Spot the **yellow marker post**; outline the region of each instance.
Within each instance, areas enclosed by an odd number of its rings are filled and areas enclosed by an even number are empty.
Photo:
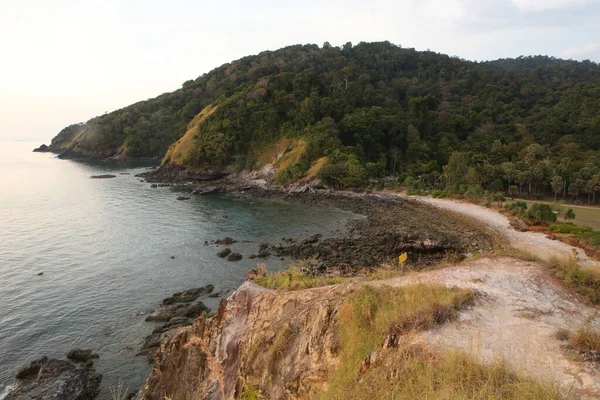
[[[399,263],[400,265],[405,263],[407,260],[407,254],[406,252],[402,254],[399,257]]]

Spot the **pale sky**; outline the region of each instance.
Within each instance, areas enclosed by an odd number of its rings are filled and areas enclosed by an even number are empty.
[[[600,62],[600,0],[311,0],[297,1],[279,0],[229,1],[177,0],[164,1],[144,0],[0,0],[0,140],[33,140],[47,143],[63,127],[181,87],[182,83],[230,61],[265,50],[274,50],[287,45],[329,42],[333,45],[383,40],[420,50],[428,49],[472,60],[483,60],[541,54],[580,60],[585,59]]]

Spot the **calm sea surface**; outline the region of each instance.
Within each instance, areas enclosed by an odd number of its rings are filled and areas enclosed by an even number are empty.
[[[275,242],[283,236],[298,237],[318,232],[331,236],[336,229],[341,229],[352,215],[341,211],[261,200],[242,200],[224,196],[193,196],[189,201],[176,201],[178,194],[166,188],[153,189],[133,176],[148,166],[99,162],[89,163],[56,159],[52,153],[31,153],[36,143],[0,142],[0,398],[19,367],[44,355],[63,358],[74,347],[95,349],[101,357],[94,364],[103,377],[101,399],[110,399],[109,388],[123,381],[125,386],[135,389],[142,384],[151,367],[143,357],[134,357],[142,340],[156,325],[144,321],[144,315],[156,307],[165,296],[186,289],[213,283],[220,292],[235,289],[243,280],[248,269],[256,264],[246,256],[256,252],[260,241]],[[241,262],[228,262],[216,256],[217,248],[203,242],[228,236],[241,241],[229,247],[245,255]],[[91,175],[105,173],[117,175],[114,179],[90,179]],[[269,268],[284,267],[282,261],[270,260]],[[214,307],[220,299],[212,299],[206,305]]]

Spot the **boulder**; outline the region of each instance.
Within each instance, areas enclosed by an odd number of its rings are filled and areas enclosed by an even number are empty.
[[[258,258],[266,258],[270,256],[271,255],[269,251],[265,249],[261,250],[260,250],[257,255]]]
[[[231,253],[227,258],[228,261],[238,261],[242,259],[244,257],[239,253]]]
[[[181,201],[188,200],[191,198],[189,197],[183,196],[179,196],[178,195],[177,200]]]
[[[175,293],[170,297],[164,299],[162,303],[164,305],[168,305],[178,303],[189,303],[197,299],[201,296],[209,294],[214,290],[214,285],[206,285],[208,286],[198,288],[190,289],[183,292]]]
[[[19,381],[17,387],[7,394],[4,400],[26,400],[49,399],[76,400],[93,399],[98,395],[102,376],[96,372],[90,363],[79,367],[67,361],[44,357],[34,361],[19,371],[16,376]]]
[[[91,350],[87,349],[74,349],[70,351],[69,351],[67,355],[67,358],[77,362],[86,362],[92,359],[100,357],[95,353]]]
[[[145,321],[163,322],[167,322],[176,317],[183,317],[194,318],[200,316],[203,312],[207,312],[210,310],[201,302],[196,302],[198,303],[186,304],[162,305],[146,317]]]
[[[217,256],[222,258],[226,257],[231,254],[231,249],[227,248],[225,248],[217,253]]]
[[[238,242],[229,237],[224,237],[226,238],[216,240],[215,243],[215,244],[226,245],[230,245],[234,243],[236,243]]]

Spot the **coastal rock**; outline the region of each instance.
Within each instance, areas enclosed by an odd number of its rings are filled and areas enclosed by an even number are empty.
[[[89,400],[97,396],[102,376],[91,367],[79,367],[67,361],[44,357],[34,361],[19,371],[16,376],[19,381],[19,385],[8,394],[5,400],[27,400],[50,399],[73,400]]]
[[[227,256],[231,253],[231,249],[227,248],[225,248],[217,253],[217,256],[223,258]]]
[[[167,322],[176,317],[183,317],[194,318],[210,310],[201,302],[196,302],[198,303],[186,304],[179,303],[171,305],[162,305],[146,317],[145,321],[162,322]]]
[[[224,245],[230,245],[234,243],[237,243],[237,241],[229,237],[224,237],[226,238],[216,240],[215,243],[215,244]]]
[[[33,152],[50,152],[51,150],[51,148],[45,144],[43,144],[33,150]]]
[[[93,175],[89,177],[92,179],[106,179],[115,178],[116,176],[117,175],[107,174],[103,174],[101,175]]]
[[[183,292],[173,294],[172,296],[164,299],[162,303],[164,305],[169,305],[177,303],[188,303],[193,301],[197,299],[201,296],[209,294],[214,290],[214,285],[206,285],[208,286],[198,288],[190,289]]]
[[[151,184],[150,187],[152,188],[156,188],[159,186],[156,184]]]
[[[178,195],[177,200],[181,201],[188,200],[191,198],[189,197],[183,196],[179,196]]]
[[[100,357],[95,353],[91,350],[87,349],[73,349],[67,354],[67,358],[77,362],[87,362],[92,359]]]
[[[270,256],[271,255],[269,251],[265,249],[261,249],[263,250],[260,250],[256,256],[256,257],[261,258],[266,258]]]
[[[197,195],[206,195],[210,194],[217,193],[222,190],[216,187],[209,187],[207,188],[200,188],[193,191],[192,190],[192,194]]]
[[[229,254],[229,256],[227,258],[228,261],[238,261],[242,259],[244,257],[239,253],[235,253],[236,252]]]

